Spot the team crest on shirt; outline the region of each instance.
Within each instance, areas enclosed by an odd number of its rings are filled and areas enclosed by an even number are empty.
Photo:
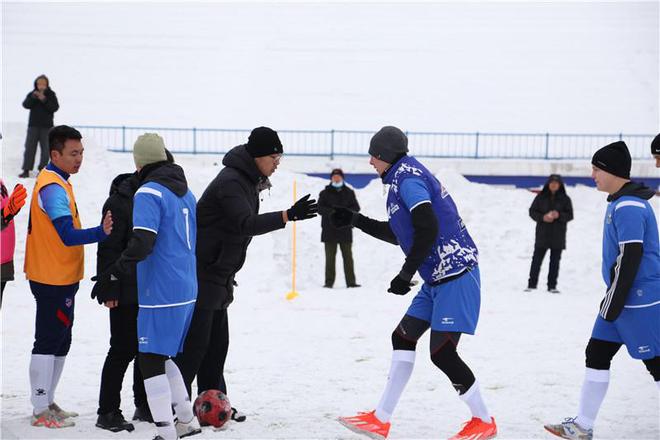
[[[612,214],[613,213],[609,212],[606,217],[606,222],[607,224],[611,224],[612,222]]]
[[[648,353],[652,350],[650,350],[650,346],[646,345],[644,345],[638,347],[638,353],[641,354]]]
[[[148,344],[148,337],[143,336],[138,338],[138,343],[141,344]]]
[[[65,304],[67,308],[71,308],[73,302],[72,297],[71,299],[70,297],[65,299]]]

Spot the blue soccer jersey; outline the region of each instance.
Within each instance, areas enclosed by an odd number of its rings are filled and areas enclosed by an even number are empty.
[[[163,185],[155,182],[148,182],[140,187],[134,197],[133,221],[134,229],[155,232],[157,236],[152,253],[137,265],[139,307],[144,308],[156,308],[177,306],[196,302],[197,292],[196,261],[195,253],[196,235],[196,199],[189,190],[183,197],[179,197]]]
[[[642,258],[630,292],[626,299],[626,306],[641,306],[660,302],[660,251],[658,227],[653,208],[649,201],[633,196],[623,196],[609,203],[605,218],[603,237],[603,252],[602,275],[609,291],[618,274],[618,259],[621,254],[621,248],[627,243],[637,242],[642,244],[643,250]]]

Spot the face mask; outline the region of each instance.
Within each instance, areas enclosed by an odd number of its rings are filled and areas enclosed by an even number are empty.
[[[332,181],[331,184],[334,188],[341,188],[344,184],[344,182],[343,181],[337,182]]]

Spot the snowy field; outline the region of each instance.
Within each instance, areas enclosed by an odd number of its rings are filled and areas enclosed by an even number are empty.
[[[659,129],[659,4],[652,2],[371,4],[103,3],[2,3],[2,175],[10,189],[17,181],[23,147],[27,111],[19,107],[37,75],[46,72],[61,103],[55,123],[246,128],[267,124],[276,129],[375,129],[390,123],[412,131],[612,132],[653,133]],[[399,249],[355,231],[354,255],[359,289],[344,289],[339,256],[336,289],[323,289],[324,255],[318,219],[298,223],[298,298],[290,302],[283,298],[290,289],[291,227],[253,240],[230,311],[231,346],[226,371],[231,402],[249,417],[244,424],[231,423],[221,432],[205,430],[199,439],[358,439],[335,421],[336,417],[374,408],[384,386],[390,362],[390,335],[412,299],[385,293],[390,281],[400,268],[404,257]],[[468,183],[448,161],[432,169],[452,194],[481,253],[482,309],[476,336],[462,338],[459,351],[475,372],[503,439],[552,439],[541,426],[576,414],[584,367],[584,350],[605,288],[600,275],[601,231],[606,197],[589,187],[568,188],[575,209],[559,279],[560,295],[524,293],[533,249],[534,224],[526,213],[534,195],[530,192]],[[16,281],[8,283],[2,309],[1,439],[152,439],[156,429],[141,422],[133,433],[112,433],[94,428],[101,370],[109,342],[108,311],[89,298],[97,246],[86,248],[86,272],[78,296],[72,348],[56,395],[59,405],[81,413],[74,428],[56,431],[30,427],[28,362],[33,339],[35,304],[22,273],[28,208],[23,209],[17,221]],[[391,439],[439,439],[455,434],[470,414],[444,375],[429,361],[427,335],[420,341],[416,369],[393,418]],[[643,364],[621,350],[613,363],[610,387],[596,426],[597,439],[660,439],[660,396]],[[96,225],[113,176],[134,169],[131,155],[109,154],[87,141],[83,170],[72,178],[84,227]],[[285,158],[263,200],[262,212],[289,208],[292,201],[292,182],[297,180],[299,194],[317,194],[328,182],[292,172],[331,169],[334,165],[364,172],[367,158],[339,160]],[[220,156],[178,157],[195,195],[199,197],[219,170]],[[366,215],[385,219],[384,189],[377,180],[356,193]],[[125,416],[133,414],[130,373],[121,395]],[[548,273],[545,260],[539,286]],[[23,180],[30,192],[35,179]]]
[[[345,289],[339,261],[335,290],[322,289],[324,259],[319,219],[298,222],[298,298],[289,302],[284,297],[290,288],[291,227],[253,240],[244,269],[239,273],[235,302],[230,309],[231,346],[226,370],[231,402],[249,415],[246,424],[231,423],[221,434],[206,429],[200,438],[330,438],[353,439],[359,437],[339,425],[334,418],[375,407],[384,385],[390,360],[390,334],[412,298],[385,293],[391,278],[397,273],[403,260],[401,250],[356,231],[354,249],[359,289]],[[461,213],[480,250],[483,289],[481,315],[477,336],[462,338],[460,350],[482,384],[486,400],[499,425],[501,439],[550,438],[542,429],[543,422],[557,421],[576,412],[584,365],[584,349],[605,288],[600,276],[601,223],[606,204],[605,196],[587,187],[568,188],[575,207],[575,220],[568,225],[568,247],[563,257],[559,280],[560,296],[544,292],[524,293],[533,246],[534,224],[526,213],[534,194],[524,190],[505,189],[470,183],[449,169],[433,169],[455,198]],[[33,335],[35,304],[26,281],[20,276],[6,288],[2,314],[2,438],[75,438],[152,439],[155,430],[140,422],[133,433],[112,434],[94,427],[101,370],[109,338],[108,312],[89,297],[95,265],[95,246],[86,247],[86,276],[77,297],[73,343],[57,394],[57,401],[64,407],[82,412],[73,429],[53,430],[29,427],[28,366]],[[447,438],[470,416],[449,382],[428,359],[428,334],[420,340],[416,369],[395,415],[390,436],[394,439]],[[641,362],[632,360],[623,349],[613,363],[611,385],[596,427],[598,438],[655,439],[660,437],[658,390]],[[72,178],[84,226],[89,227],[99,221],[101,207],[114,174],[133,169],[131,155],[107,154],[88,143],[82,171]],[[273,177],[273,188],[263,196],[262,212],[284,209],[291,204],[293,179],[297,180],[299,194],[318,194],[327,181],[287,172],[286,160]],[[220,157],[178,157],[198,198],[219,169]],[[383,187],[377,180],[356,193],[366,215],[385,219]],[[24,210],[17,219],[17,268],[22,267],[27,216]],[[128,417],[133,413],[129,376],[122,391],[122,408]],[[17,168],[21,156],[12,147],[4,158],[11,170]],[[547,260],[540,277],[547,276]],[[34,179],[24,181],[31,189]]]

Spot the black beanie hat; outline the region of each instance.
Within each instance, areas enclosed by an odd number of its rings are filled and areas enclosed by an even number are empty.
[[[331,179],[333,175],[339,175],[343,178],[344,178],[344,174],[342,169],[338,168],[334,168],[336,169],[333,169],[330,175]]]
[[[385,126],[378,131],[372,138],[370,142],[369,153],[370,155],[388,163],[393,164],[408,152],[408,138],[399,128],[392,126]]]
[[[592,157],[592,164],[602,170],[619,177],[626,179],[630,179],[631,163],[631,156],[625,142],[621,141],[617,141],[599,149]]]
[[[658,134],[653,140],[651,144],[651,150],[653,155],[660,155],[660,134]]]
[[[283,154],[283,147],[276,131],[264,126],[253,129],[248,139],[247,150],[252,157],[261,157],[273,154]]]

